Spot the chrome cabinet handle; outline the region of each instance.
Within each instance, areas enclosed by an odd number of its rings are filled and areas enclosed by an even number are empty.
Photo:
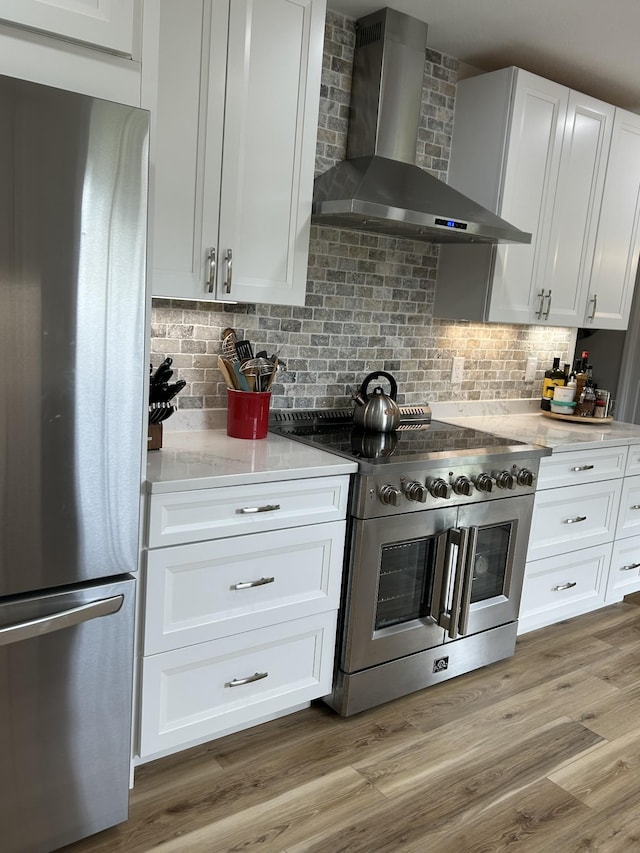
[[[571,468],[570,470],[574,472],[578,472],[582,471],[591,470],[595,467],[593,464],[586,464],[588,465],[576,466]]]
[[[538,295],[540,301],[538,309],[535,313],[536,317],[541,318],[544,304],[545,296],[545,291],[543,288]]]
[[[268,672],[256,672],[254,675],[243,678],[237,679],[235,678],[229,682],[226,682],[224,686],[232,688],[244,685],[255,682],[268,677]]]
[[[231,585],[230,590],[240,590],[247,589],[269,584],[275,582],[275,577],[263,577],[263,578],[256,580],[248,582],[239,582],[235,584]]]
[[[214,292],[216,273],[216,251],[215,247],[211,247],[208,251],[208,275],[206,283],[206,288],[207,292],[212,293]]]
[[[589,301],[593,306],[590,314],[588,314],[587,319],[592,321],[594,320],[597,308],[597,298],[598,298],[596,294],[594,294]]]
[[[276,511],[281,508],[279,504],[268,504],[263,506],[251,507],[244,507],[237,510],[237,513],[242,514],[253,514],[263,512],[267,512]]]
[[[577,582],[569,582],[562,584],[558,585],[553,588],[553,591],[562,591],[575,587],[577,584]]]
[[[550,288],[547,295],[548,301],[546,310],[543,314],[543,318],[546,320],[549,318],[551,303],[552,294],[552,290]]]
[[[640,563],[634,563],[622,567],[621,566],[620,571],[628,571],[640,568]]]
[[[630,509],[635,510],[639,510],[640,508],[640,504],[636,504],[631,506]]]
[[[231,291],[232,281],[232,250],[228,248],[225,255],[226,265],[226,276],[224,284],[224,290],[228,295]]]
[[[0,646],[7,645],[78,625],[99,617],[116,613],[120,610],[124,599],[124,595],[117,595],[112,597],[88,603],[53,614],[0,628]]]
[[[577,517],[566,519],[565,519],[563,523],[570,524],[578,523],[584,521],[588,518],[585,516],[575,516]]]

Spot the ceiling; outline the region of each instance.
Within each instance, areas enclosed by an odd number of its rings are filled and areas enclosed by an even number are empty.
[[[634,112],[640,112],[640,0],[616,0],[612,3],[601,0],[457,0],[392,0],[376,3],[371,0],[327,0],[329,8],[356,19],[387,5],[428,23],[427,45],[476,69],[489,70],[515,65]],[[470,72],[462,65],[461,77]]]

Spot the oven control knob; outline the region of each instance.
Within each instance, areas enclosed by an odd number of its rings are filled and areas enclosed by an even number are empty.
[[[453,491],[458,495],[470,496],[472,494],[474,486],[467,476],[461,475],[456,478],[453,484]]]
[[[422,484],[418,482],[413,481],[406,484],[405,489],[405,495],[409,500],[422,503],[426,502],[428,492],[426,487]]]
[[[389,485],[383,485],[379,490],[379,499],[383,504],[395,506],[399,506],[402,492],[396,487]]]
[[[517,479],[518,484],[524,486],[532,486],[534,482],[536,474],[527,468],[523,468],[518,472]]]
[[[431,495],[435,498],[449,498],[451,495],[451,485],[442,478],[438,478],[428,483],[428,489]]]
[[[514,489],[516,484],[516,480],[515,476],[507,471],[500,471],[495,477],[498,488],[505,489]]]
[[[496,480],[488,474],[483,472],[476,477],[475,481],[475,485],[478,491],[485,492],[491,492],[496,482]]]

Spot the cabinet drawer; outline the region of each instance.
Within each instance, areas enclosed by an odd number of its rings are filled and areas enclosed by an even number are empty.
[[[338,608],[340,592],[346,521],[332,523],[172,547],[149,552],[147,569],[144,654],[149,655],[190,644],[202,642]]]
[[[640,535],[640,475],[626,478],[623,481],[620,505],[616,530],[616,538],[623,538],[631,536]]]
[[[601,546],[580,550],[527,564],[520,613],[520,632],[547,625],[588,611],[604,604],[604,592],[612,549],[611,543]]]
[[[527,557],[527,561],[556,556],[560,553],[613,541],[623,480],[611,480],[584,486],[571,486],[536,493]]]
[[[640,590],[640,535],[614,542],[606,594],[606,602],[610,603],[621,600],[624,595]]]
[[[627,454],[627,446],[622,447],[600,448],[575,452],[564,452],[556,453],[541,459],[537,488],[538,490],[583,483],[589,483],[624,476]]]
[[[234,536],[330,521],[345,519],[349,477],[343,476],[284,481],[152,495],[149,502],[149,531],[148,540],[150,548],[187,543],[228,536]]]
[[[625,473],[627,475],[633,475],[640,474],[640,444],[635,445],[630,445],[628,449],[628,455]]]
[[[142,757],[247,726],[268,716],[330,693],[332,680],[336,621],[335,612],[288,622],[272,627],[161,654],[143,658],[140,751]]]

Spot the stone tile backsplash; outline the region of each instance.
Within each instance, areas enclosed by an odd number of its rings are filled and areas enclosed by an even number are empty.
[[[439,248],[431,244],[313,226],[311,232],[306,306],[224,305],[215,303],[154,299],[152,306],[151,357],[154,366],[168,355],[173,356],[175,375],[189,383],[178,399],[181,410],[226,408],[226,389],[217,366],[222,330],[229,325],[253,341],[256,348],[279,353],[286,365],[273,387],[273,408],[350,406],[350,395],[367,373],[381,368],[393,374],[398,382],[399,402],[414,403],[454,400],[486,400],[537,397],[543,373],[555,355],[568,362],[573,351],[574,333],[571,329],[442,321],[433,317],[433,301]],[[345,156],[354,33],[354,21],[329,10],[327,20],[315,173],[323,172]],[[415,162],[441,179],[446,179],[454,108],[457,60],[427,49],[422,111]],[[451,385],[452,358],[465,357],[464,379],[460,385]],[[535,382],[523,382],[527,357],[537,356],[538,367]]]

